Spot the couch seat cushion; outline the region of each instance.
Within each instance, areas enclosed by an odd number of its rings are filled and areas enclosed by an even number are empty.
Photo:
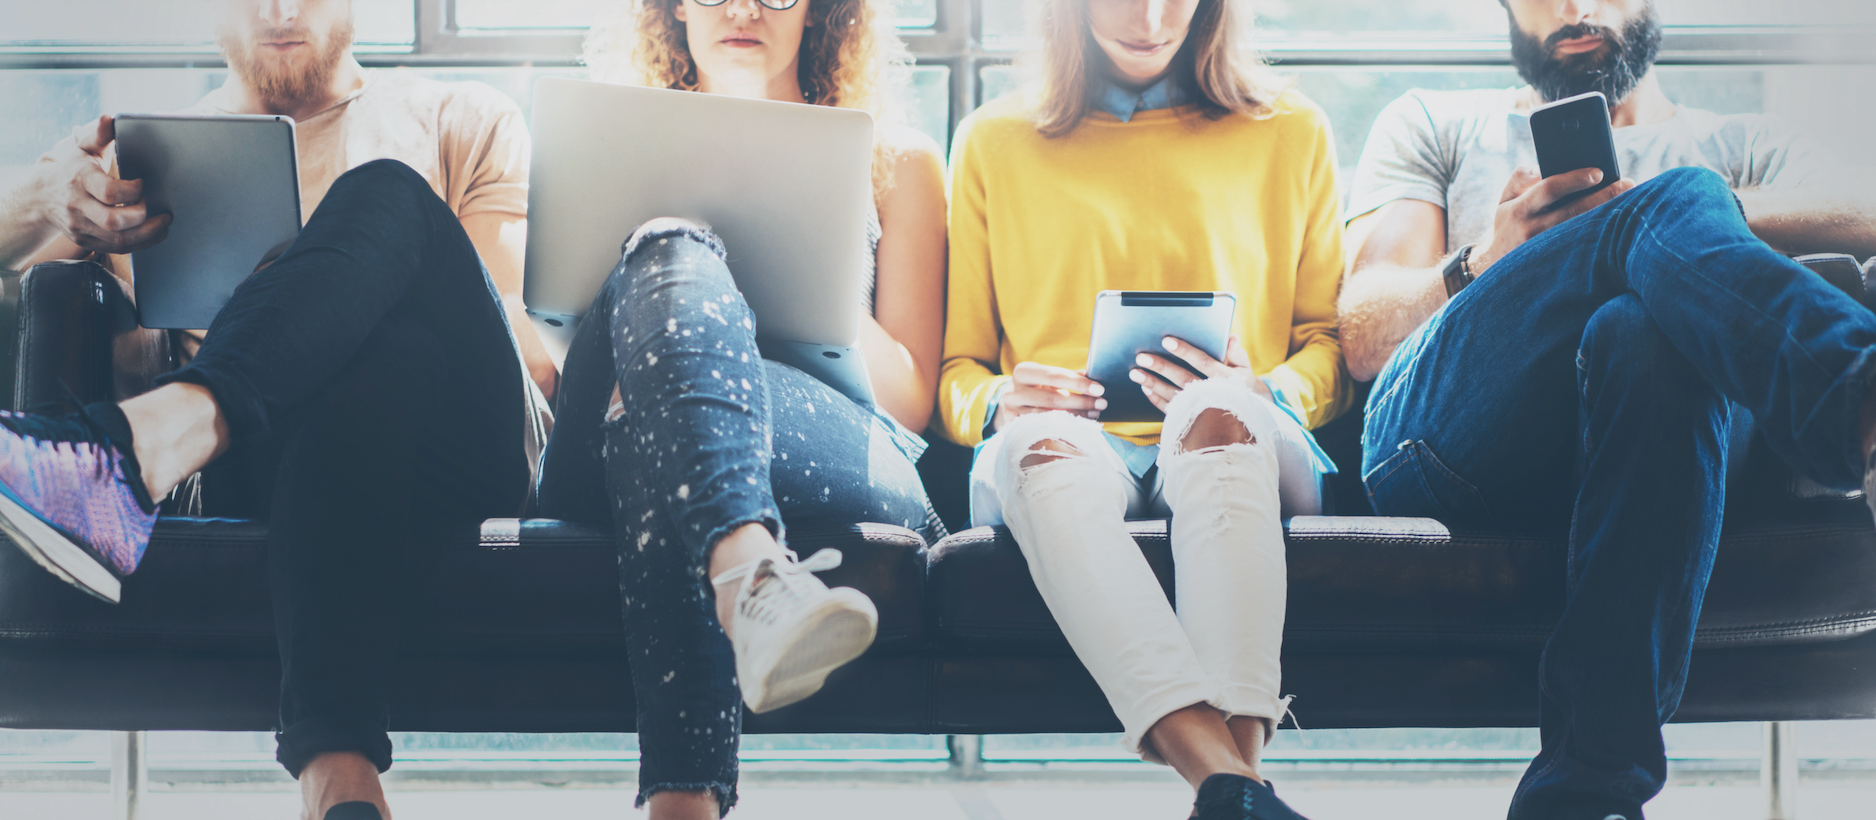
[[[1561,611],[1564,597],[1565,538],[1481,529],[1450,528],[1433,520],[1374,517],[1298,517],[1287,524],[1288,599],[1284,653],[1539,648]],[[1769,520],[1731,528],[1724,534],[1696,640],[1703,646],[1767,645],[1843,639],[1876,629],[1876,530],[1862,501],[1808,503],[1786,520]],[[1004,528],[979,528],[951,536],[931,549],[927,594],[933,607],[932,635],[947,652],[974,654],[1066,653],[1070,649],[1035,587],[1019,549]],[[1128,525],[1169,599],[1173,598],[1173,564],[1166,521],[1142,521]]]
[[[167,518],[160,520],[142,568],[124,583],[123,603],[114,606],[95,600],[55,579],[10,544],[0,543],[0,641],[23,646],[212,650],[272,652],[275,646],[263,523],[217,519]],[[606,533],[558,521],[498,519],[484,523],[478,542],[441,544],[433,574],[412,594],[424,597],[408,648],[416,652],[625,654],[614,540]],[[790,546],[804,557],[827,546],[843,550],[843,566],[820,576],[831,586],[854,586],[877,603],[881,620],[874,652],[892,652],[922,645],[924,542],[918,535],[897,527],[868,524],[838,529],[790,528]]]

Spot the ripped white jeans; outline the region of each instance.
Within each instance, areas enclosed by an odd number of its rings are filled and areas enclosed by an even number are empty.
[[[1320,482],[1303,428],[1247,386],[1212,379],[1187,388],[1170,404],[1153,481],[1138,480],[1109,445],[1099,423],[1061,411],[1019,417],[986,443],[972,469],[971,490],[973,525],[1008,524],[1026,559],[1038,588],[1074,651],[1098,683],[1124,726],[1126,748],[1152,761],[1158,757],[1142,745],[1146,732],[1168,713],[1207,702],[1229,717],[1256,717],[1277,723],[1287,702],[1280,695],[1280,654],[1287,584],[1282,517],[1321,512]],[[1130,518],[1170,516],[1175,572],[1176,613],[1123,523]],[[1186,452],[1179,443],[1207,409],[1222,410],[1242,423],[1252,442]],[[1021,463],[1032,454],[1052,457],[1025,467]]]

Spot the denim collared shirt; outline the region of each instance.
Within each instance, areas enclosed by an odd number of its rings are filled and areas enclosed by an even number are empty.
[[[1138,94],[1107,81],[1102,81],[1096,93],[1095,105],[1097,109],[1113,115],[1122,122],[1129,122],[1138,112],[1169,109],[1185,104],[1188,100],[1188,95],[1184,88],[1168,76]]]

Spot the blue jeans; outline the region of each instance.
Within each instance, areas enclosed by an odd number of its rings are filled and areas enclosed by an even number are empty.
[[[643,231],[624,247],[624,256],[581,323],[568,353],[554,430],[543,458],[538,495],[543,516],[611,526],[619,540],[621,594],[636,700],[641,759],[639,805],[659,791],[714,791],[725,813],[735,803],[742,702],[730,643],[716,620],[714,590],[706,578],[710,550],[721,537],[746,524],[761,523],[781,537],[784,524],[877,522],[906,526],[934,542],[945,535],[913,466],[924,445],[917,436],[792,367],[763,360],[756,345],[753,316],[731,278],[720,239],[702,230]],[[617,384],[625,413],[607,422],[608,398]]]
[[[1729,441],[1739,413],[1749,413],[1776,454],[1823,485],[1848,489],[1862,482],[1856,426],[1872,375],[1876,314],[1753,237],[1727,184],[1710,171],[1680,168],[1539,236],[1499,262],[1402,343],[1382,371],[1367,406],[1363,477],[1378,514],[1568,528],[1567,605],[1542,655],[1539,684],[1542,749],[1520,783],[1509,814],[1516,820],[1598,820],[1612,813],[1639,820],[1642,805],[1664,786],[1667,766],[1659,727],[1675,713],[1685,680],[1698,615],[1720,535],[1728,457],[1744,457]]]

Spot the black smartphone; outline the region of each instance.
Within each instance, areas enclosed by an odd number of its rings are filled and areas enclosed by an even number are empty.
[[[1621,176],[1613,138],[1613,129],[1607,99],[1601,92],[1592,92],[1551,103],[1533,110],[1529,118],[1541,175],[1546,178],[1586,168],[1599,168],[1604,172],[1602,181],[1591,188],[1571,194],[1553,204],[1551,209],[1565,206],[1615,183]]]

